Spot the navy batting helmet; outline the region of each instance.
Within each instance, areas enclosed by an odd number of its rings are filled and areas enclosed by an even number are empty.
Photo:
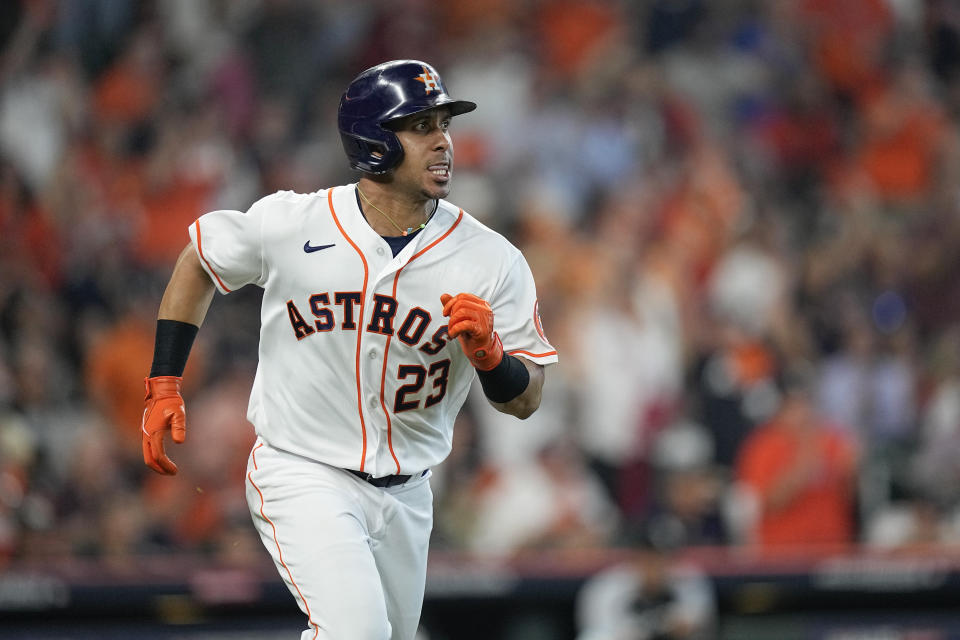
[[[352,81],[341,98],[338,114],[338,125],[344,149],[353,168],[370,174],[382,174],[397,166],[403,158],[403,149],[398,138],[385,124],[397,119],[441,106],[449,108],[453,116],[475,110],[476,103],[452,99],[447,93],[439,75],[431,65],[417,60],[397,60],[380,64],[363,72]]]

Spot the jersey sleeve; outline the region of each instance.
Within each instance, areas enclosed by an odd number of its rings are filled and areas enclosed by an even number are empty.
[[[494,299],[490,301],[494,314],[494,328],[500,336],[505,352],[515,356],[521,356],[542,365],[558,362],[557,350],[549,343],[543,330],[539,312],[537,295],[533,275],[524,257],[518,252],[503,281],[494,294]]]
[[[262,285],[264,273],[261,230],[264,213],[269,201],[269,196],[258,201],[246,212],[231,210],[219,210],[206,213],[189,226],[189,234],[202,266],[221,293],[229,293],[248,284]]]

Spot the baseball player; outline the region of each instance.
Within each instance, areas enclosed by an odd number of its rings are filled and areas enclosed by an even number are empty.
[[[449,132],[450,118],[476,109],[475,103],[450,98],[435,68],[421,61],[401,60],[369,68],[352,81],[340,100],[338,123],[346,155],[361,177],[357,183],[304,194],[279,192],[259,200],[246,212],[220,210],[204,214],[189,227],[190,243],[180,255],[160,305],[154,362],[147,381],[142,433],[144,462],[160,474],[175,475],[178,469],[163,450],[167,430],[177,444],[185,441],[185,411],[180,389],[188,352],[216,289],[225,294],[251,283],[263,288],[259,360],[247,414],[258,435],[247,465],[246,495],[254,523],[281,576],[309,621],[301,639],[410,640],[416,634],[424,593],[428,542],[432,525],[430,470],[450,452],[453,423],[476,373],[488,400],[500,411],[525,419],[539,407],[545,365],[558,360],[540,325],[534,281],[524,257],[507,241],[447,200],[453,173],[453,148]]]

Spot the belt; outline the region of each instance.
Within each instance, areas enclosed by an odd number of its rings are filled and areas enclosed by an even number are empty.
[[[345,470],[364,481],[378,488],[387,488],[402,485],[411,479],[414,475],[406,474],[391,475],[379,477],[373,477],[370,473],[358,471],[350,469]],[[419,478],[426,475],[427,470],[415,475]]]

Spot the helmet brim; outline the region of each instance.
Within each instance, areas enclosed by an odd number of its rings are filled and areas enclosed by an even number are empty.
[[[443,108],[449,109],[452,116],[458,116],[473,111],[477,108],[477,104],[471,101],[459,100],[449,100],[445,101],[441,100],[431,106],[414,110],[394,116],[382,122],[380,125],[391,130],[391,124],[409,117],[422,113],[436,109]]]

